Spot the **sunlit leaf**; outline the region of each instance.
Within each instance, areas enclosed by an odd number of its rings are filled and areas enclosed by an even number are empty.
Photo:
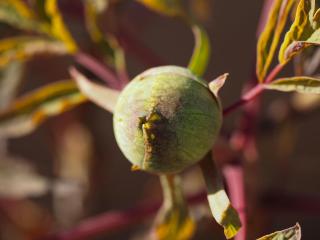
[[[24,68],[22,63],[17,61],[12,61],[12,62],[1,69],[0,70],[0,110],[3,110],[12,100],[13,99],[19,85],[20,81],[22,77],[23,70]]]
[[[207,67],[210,57],[211,52],[210,41],[208,36],[204,28],[197,24],[194,24],[192,27],[193,33],[195,37],[195,46],[193,52],[193,54],[189,63],[188,68],[195,74],[199,76],[203,75]]]
[[[275,0],[272,8],[269,15],[267,23],[264,29],[259,38],[257,48],[257,75],[260,82],[262,82],[265,77],[270,66],[272,62],[274,55],[279,43],[281,35],[285,25],[291,9],[295,2],[295,0]]]
[[[49,185],[48,180],[38,174],[27,161],[10,157],[2,157],[0,161],[0,197],[5,198],[20,198],[41,195],[47,192]]]
[[[301,229],[299,224],[297,223],[295,226],[281,231],[278,231],[274,233],[267,235],[256,240],[301,240]]]
[[[7,1],[2,0],[1,2],[0,0],[0,21],[4,22],[15,27],[25,30],[31,30],[35,31],[40,32],[46,27],[39,22],[38,22],[32,11],[28,8],[22,0],[5,0]]]
[[[97,84],[89,80],[83,75],[74,68],[73,67],[70,71],[72,78],[74,78],[77,83],[79,88],[84,95],[93,102],[104,109],[112,113],[113,113],[120,92],[116,90],[108,88],[108,87]]]
[[[280,63],[284,63],[289,60],[295,55],[307,47],[314,45],[320,45],[320,31],[319,8],[319,2],[315,0],[300,0],[298,5],[296,14],[295,19],[290,29],[286,34],[284,41],[281,46],[279,54],[279,59]]]
[[[208,200],[211,211],[214,218],[224,229],[224,233],[227,239],[231,239],[237,234],[241,227],[241,224],[239,216],[236,210],[232,206],[230,201],[224,189],[221,175],[216,167],[213,162],[211,158],[208,157],[201,161],[201,167],[207,188],[208,194]]]
[[[76,85],[73,81],[69,80],[54,83],[41,88],[17,100],[6,110],[0,113],[0,137],[18,137],[30,133],[41,123],[50,116],[54,116],[66,111],[86,101],[86,98],[79,91]]]
[[[184,11],[182,7],[181,0],[136,0],[148,8],[161,14],[162,14],[170,16],[180,16]]]
[[[296,76],[298,77],[276,79],[277,80],[269,84],[265,84],[265,88],[270,89],[287,92],[295,91],[300,93],[319,94],[320,94],[320,79],[311,77],[301,76]]]
[[[44,38],[36,37],[15,37],[11,38],[0,40],[0,67],[4,66],[14,60],[26,60],[37,54],[51,53],[56,54],[67,54],[67,50],[64,44],[60,42]]]
[[[51,27],[50,31],[53,36],[65,43],[69,51],[70,52],[74,52],[77,50],[77,46],[70,33],[65,25],[62,17],[59,11],[58,6],[57,0],[46,0],[45,3],[44,8],[45,6],[45,11],[50,20],[50,27]]]
[[[191,238],[194,232],[195,228],[195,223],[189,215],[187,206],[183,196],[181,187],[180,178],[176,175],[172,176],[161,176],[161,182],[164,194],[164,202],[162,207],[159,212],[155,222],[154,231],[152,232],[153,238],[151,239],[164,240],[186,240]]]

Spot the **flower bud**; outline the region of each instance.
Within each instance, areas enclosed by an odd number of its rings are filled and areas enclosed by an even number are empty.
[[[114,113],[114,131],[117,142],[121,150],[128,160],[138,169],[160,174],[176,173],[197,162],[202,159],[207,152],[211,149],[220,130],[222,119],[222,111],[217,97],[210,90],[207,83],[202,79],[197,77],[185,68],[174,66],[164,66],[150,69],[137,76],[130,82],[120,94]]]

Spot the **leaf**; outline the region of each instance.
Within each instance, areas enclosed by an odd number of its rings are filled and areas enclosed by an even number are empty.
[[[224,73],[226,74],[221,75],[209,83],[208,86],[211,92],[217,97],[218,97],[218,94],[221,88],[224,86],[225,82],[229,75],[229,73]]]
[[[207,158],[203,159],[200,164],[207,187],[208,195],[208,200],[211,211],[214,218],[224,229],[224,233],[227,239],[231,239],[237,234],[241,227],[241,224],[239,216],[236,210],[232,206],[230,201],[224,189],[221,175],[218,171],[211,158],[207,157]]]
[[[49,183],[47,179],[39,175],[31,166],[28,161],[23,160],[15,158],[2,156],[0,162],[0,198],[14,198],[14,199],[27,197],[34,196],[38,196],[46,193],[49,187]]]
[[[179,16],[183,15],[184,11],[181,2],[181,0],[136,0],[145,6],[146,7],[161,14],[163,14],[169,16]]]
[[[296,225],[290,228],[267,235],[263,237],[256,239],[259,240],[301,240],[301,229],[299,224],[297,223]]]
[[[286,33],[285,38],[281,46],[279,54],[279,62],[284,63],[290,60],[294,56],[301,51],[306,48],[313,45],[320,45],[320,32],[319,9],[319,4],[317,0],[300,0],[297,9],[295,19],[289,31]]]
[[[39,37],[15,37],[11,38],[0,40],[0,68],[8,64],[14,60],[26,60],[38,54],[48,53],[52,53],[62,55],[68,52],[63,43],[48,39]]]
[[[41,123],[50,116],[54,116],[66,111],[86,101],[86,99],[79,91],[76,85],[73,81],[67,80],[64,81],[53,83],[39,89],[17,100],[6,110],[0,113],[0,137],[17,137],[25,135],[31,132]]]
[[[267,23],[264,29],[259,38],[257,48],[257,75],[260,82],[262,82],[264,79],[272,62],[274,55],[279,43],[279,41],[291,9],[293,6],[296,0],[275,0],[272,8],[269,15]]]
[[[111,89],[105,86],[100,85],[90,81],[83,75],[74,68],[70,68],[70,75],[74,78],[77,83],[79,88],[84,95],[90,100],[99,106],[108,111],[112,113],[113,113],[118,98],[120,93],[119,91]]]
[[[188,68],[195,74],[199,76],[203,75],[207,67],[210,57],[211,52],[210,41],[208,36],[204,28],[197,24],[193,24],[192,27],[193,32],[195,39],[195,45],[191,59],[188,65]]]
[[[44,30],[45,26],[38,22],[33,12],[27,7],[23,1],[19,0],[7,0],[5,1],[0,1],[0,21],[4,22],[15,27],[20,28],[18,29],[37,31],[35,32],[40,32]]]
[[[98,23],[98,19],[101,14],[105,11],[108,5],[109,0],[94,0],[96,1],[89,0],[85,0],[84,4],[85,12],[85,21],[87,30],[93,42],[97,44],[100,49],[105,56],[109,64],[115,65],[114,61],[115,55],[115,48],[119,46],[116,44],[112,44],[116,42],[117,41],[109,36],[107,39],[103,32]]]
[[[320,79],[311,77],[302,76],[298,76],[296,77],[288,78],[284,78],[278,79],[273,82],[269,84],[264,85],[265,88],[270,89],[286,92],[297,91],[295,92],[303,93],[316,94],[320,94]]]
[[[164,201],[162,207],[158,213],[155,224],[152,234],[153,235],[151,239],[164,240],[183,240],[190,239],[194,233],[195,227],[195,223],[189,215],[188,210],[182,191],[181,182],[180,178],[176,175],[168,176],[162,175],[160,177],[164,195]]]
[[[22,63],[17,61],[13,61],[0,70],[0,110],[2,110],[7,107],[14,97],[22,77],[24,67]]]
[[[77,51],[77,46],[70,33],[65,25],[62,17],[59,11],[58,6],[57,0],[45,0],[45,6],[44,4],[46,14],[49,18],[50,20],[50,24],[51,28],[50,31],[52,35],[53,36],[58,39],[65,43],[67,48],[68,48],[69,52],[73,53],[73,52]]]

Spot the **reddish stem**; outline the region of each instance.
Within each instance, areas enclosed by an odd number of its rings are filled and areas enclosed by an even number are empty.
[[[262,93],[265,88],[264,87],[262,83],[258,83],[257,85],[252,88],[247,92],[237,101],[230,106],[224,109],[223,111],[223,115],[225,116],[242,106],[249,102],[255,98]],[[282,64],[278,64],[269,74],[266,78],[265,77],[264,84],[266,84],[271,83],[274,79],[279,73],[283,68],[286,65]]]
[[[98,60],[87,54],[83,52],[79,52],[74,55],[74,57],[75,61],[93,73],[102,80],[106,82],[110,87],[118,89],[120,88],[120,84],[117,77],[114,72],[105,65],[103,64]]]
[[[108,212],[104,214],[87,219],[82,222],[77,226],[72,229],[57,233],[50,236],[40,239],[51,240],[78,240],[91,239],[104,233],[104,234],[127,228],[127,227],[135,225],[140,223],[147,218],[151,217],[157,212],[161,205],[161,202],[155,202],[157,203],[146,204],[142,205],[130,210]],[[206,191],[202,191],[187,197],[187,200],[190,205],[195,205],[200,204],[206,201],[207,197]]]

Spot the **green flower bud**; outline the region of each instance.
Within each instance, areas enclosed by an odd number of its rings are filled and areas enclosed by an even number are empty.
[[[120,94],[114,113],[114,131],[117,142],[121,150],[129,161],[136,167],[142,170],[161,174],[178,172],[199,161],[211,149],[220,130],[222,119],[222,110],[217,97],[210,91],[207,83],[193,74],[188,69],[175,66],[164,66],[150,69],[144,72],[133,79]]]

